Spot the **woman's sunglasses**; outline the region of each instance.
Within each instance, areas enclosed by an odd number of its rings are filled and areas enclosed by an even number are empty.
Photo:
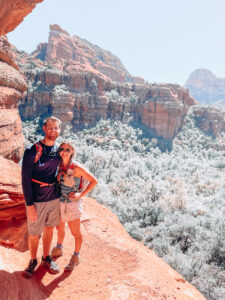
[[[59,152],[67,151],[66,152],[70,153],[72,151],[68,148],[61,148],[60,147]]]

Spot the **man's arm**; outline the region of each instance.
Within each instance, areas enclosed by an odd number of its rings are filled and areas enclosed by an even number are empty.
[[[22,186],[25,200],[27,208],[27,217],[30,221],[35,222],[37,217],[36,210],[34,206],[32,190],[32,181],[31,183],[33,169],[35,154],[35,153],[34,149],[26,149],[24,155],[22,165]]]

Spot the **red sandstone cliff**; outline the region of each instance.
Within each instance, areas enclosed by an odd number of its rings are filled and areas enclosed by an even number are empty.
[[[118,59],[110,53],[76,36],[71,37],[68,33],[57,25],[51,25],[48,43],[39,45],[36,51],[30,56],[16,51],[17,58],[26,77],[29,86],[27,95],[23,100],[21,111],[22,115],[25,119],[37,115],[46,114],[50,109],[52,113],[63,120],[65,125],[72,124],[76,129],[86,124],[91,125],[101,118],[110,118],[125,122],[131,117],[135,123],[143,125],[154,135],[169,138],[174,137],[181,127],[188,108],[197,103],[189,94],[187,90],[175,84],[149,84],[137,78],[131,77]]]
[[[6,0],[1,0],[0,3],[0,155],[18,162],[20,160],[23,150],[24,139],[21,130],[22,130],[21,121],[18,113],[17,106],[18,100],[22,98],[22,94],[27,88],[23,75],[19,72],[19,68],[15,60],[14,54],[7,39],[4,35],[11,31],[22,21],[25,16],[33,10],[37,3],[42,2],[42,0],[18,0],[14,1]]]
[[[1,22],[0,31],[0,36],[6,34],[11,31],[15,29],[23,20],[26,15],[27,15],[35,8],[36,4],[41,2],[44,0],[1,0],[0,3],[0,24]]]
[[[21,171],[19,166],[11,161],[4,158],[0,156],[1,173],[0,188],[0,244],[7,247],[11,247],[20,251],[24,251],[27,250],[26,231],[26,218],[25,211],[24,198],[22,194],[21,183],[21,177],[20,175]],[[1,261],[1,254],[0,259]]]
[[[27,85],[25,80],[23,76],[19,71],[19,67],[15,61],[13,52],[11,49],[7,39],[4,35],[0,39],[0,155],[13,160],[17,162],[20,160],[23,150],[23,146],[24,140],[22,133],[22,129],[21,122],[18,112],[17,106],[18,100],[22,98],[22,93],[27,89]]]

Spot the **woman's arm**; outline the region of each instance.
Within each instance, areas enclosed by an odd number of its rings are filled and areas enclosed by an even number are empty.
[[[72,200],[78,200],[82,197],[84,196],[91,191],[98,182],[96,178],[87,170],[86,171],[85,167],[80,164],[76,164],[74,170],[74,176],[77,177],[81,177],[81,176],[86,179],[89,183],[87,187],[80,193],[70,193],[69,195],[69,199]]]

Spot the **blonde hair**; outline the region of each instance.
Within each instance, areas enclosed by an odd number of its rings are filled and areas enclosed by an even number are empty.
[[[71,147],[73,151],[72,155],[71,153],[70,163],[75,155],[76,150],[75,148],[75,144],[70,140],[65,140],[63,141],[62,141],[58,149],[58,151],[59,153],[62,146],[63,145],[67,145]]]
[[[43,126],[46,127],[47,126],[47,122],[49,121],[53,121],[58,122],[59,126],[60,129],[61,127],[61,120],[56,117],[52,116],[47,118],[46,118],[43,123]]]

